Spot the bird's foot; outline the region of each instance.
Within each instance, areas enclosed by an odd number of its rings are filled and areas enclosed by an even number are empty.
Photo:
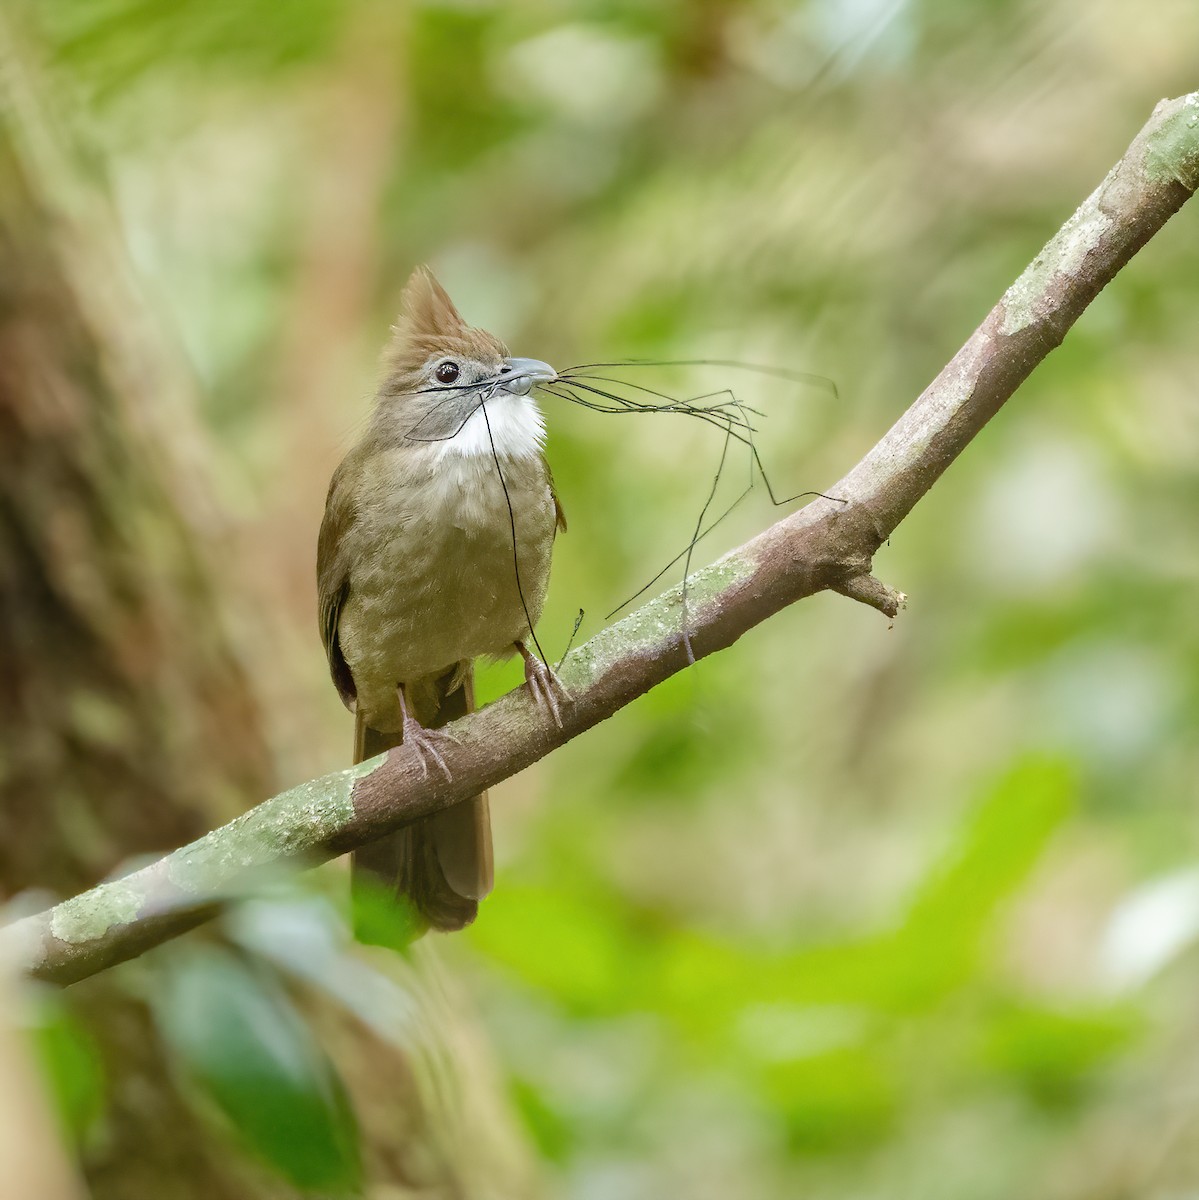
[[[573,701],[569,691],[554,671],[535,654],[529,651],[523,643],[517,641],[516,646],[524,661],[525,679],[532,697],[539,710],[551,717],[558,728],[562,728],[561,705]]]
[[[431,762],[438,767],[448,782],[452,780],[451,772],[441,754],[445,744],[461,745],[461,741],[456,735],[445,729],[427,729],[409,714],[404,690],[402,686],[397,691],[402,715],[402,742],[405,747],[409,747],[421,769],[422,778],[427,779]]]
[[[403,745],[410,748],[421,770],[422,778],[428,779],[430,764],[435,764],[447,781],[452,781],[451,773],[442,755],[446,743],[461,745],[460,738],[445,729],[427,729],[412,717],[405,716],[403,727]]]

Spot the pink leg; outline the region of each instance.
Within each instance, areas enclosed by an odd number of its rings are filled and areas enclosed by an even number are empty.
[[[428,779],[430,759],[441,770],[447,781],[451,780],[451,774],[438,748],[438,744],[447,742],[461,744],[456,736],[445,730],[427,730],[414,718],[409,715],[402,683],[397,689],[403,722],[403,745],[411,748],[421,769],[422,777]]]
[[[532,653],[523,642],[518,641],[514,644],[524,661],[526,683],[537,707],[551,717],[559,728],[562,728],[560,701],[570,702],[571,697],[569,692],[553,670]]]

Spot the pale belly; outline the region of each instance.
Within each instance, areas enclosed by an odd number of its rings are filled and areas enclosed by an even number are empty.
[[[556,521],[555,505],[541,458],[504,462],[504,477],[512,507],[511,515],[491,456],[484,460],[456,460],[444,465],[431,480],[398,488],[356,521],[355,540],[362,547],[354,556],[349,591],[339,621],[340,645],[356,684],[359,707],[367,723],[380,731],[398,728],[400,717],[395,687],[438,675],[463,660],[511,653],[514,642],[530,638],[530,624],[539,618],[547,588]]]

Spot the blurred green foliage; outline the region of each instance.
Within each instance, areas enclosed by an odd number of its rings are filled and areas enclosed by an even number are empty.
[[[232,1135],[266,1160],[303,1191],[340,1192],[355,1188],[359,1174],[356,1124],[337,1075],[270,970],[240,961],[231,953],[212,945],[177,950],[167,961],[169,968],[152,1003],[166,1044],[227,1122]]]
[[[470,934],[445,947],[493,1033],[515,1103],[566,1196],[594,1197],[1166,1195],[1188,1186],[1185,1147],[1199,1132],[1187,1089],[1195,1067],[1193,907],[1138,918],[1143,887],[1195,865],[1199,641],[1197,540],[1199,240],[1187,210],[1125,271],[879,554],[877,570],[913,598],[894,627],[836,597],[815,598],[649,696],[495,795],[499,884]],[[218,474],[247,548],[247,588],[271,607],[270,683],[288,696],[275,736],[291,780],[335,767],[349,750],[345,718],[323,676],[307,581],[326,480],[370,395],[373,358],[410,265],[429,259],[470,319],[557,365],[635,356],[761,361],[832,378],[837,395],[714,367],[638,377],[689,394],[726,387],[765,412],[760,443],[778,495],[830,486],[908,404],[1125,147],[1158,98],[1193,88],[1194,5],[1067,0],[632,3],[265,3],[43,0],[36,13],[55,83],[109,178],[132,254],[175,324],[203,382]],[[540,639],[559,655],[581,607],[585,635],[686,544],[720,456],[719,434],[672,417],[618,421],[547,402],[551,461],[569,518]],[[180,1056],[245,1139],[297,1183],[350,1179],[350,1122],[323,1059],[282,997],[243,962],[175,963],[161,1013]],[[707,559],[775,516],[760,486],[701,550]],[[519,683],[517,666],[483,669],[484,699]],[[1173,952],[1152,956],[1160,923],[1177,932]],[[739,459],[721,486],[727,504],[747,474]]]
[[[83,1143],[96,1124],[104,1105],[103,1077],[98,1052],[88,1036],[58,997],[43,995],[39,998],[31,1031],[35,1053],[64,1132],[72,1143]]]

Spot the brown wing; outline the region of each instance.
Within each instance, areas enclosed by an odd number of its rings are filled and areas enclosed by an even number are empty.
[[[547,459],[543,455],[542,460],[555,509],[556,519],[556,529],[565,532],[567,528],[567,521],[564,511],[557,494],[552,472]]]
[[[352,502],[343,483],[344,460],[331,479],[323,521],[318,538],[317,559],[318,614],[320,631],[333,681],[345,705],[352,710],[356,697],[356,685],[339,646],[338,628],[341,611],[350,590],[350,564],[342,549],[344,534],[355,516]]]

